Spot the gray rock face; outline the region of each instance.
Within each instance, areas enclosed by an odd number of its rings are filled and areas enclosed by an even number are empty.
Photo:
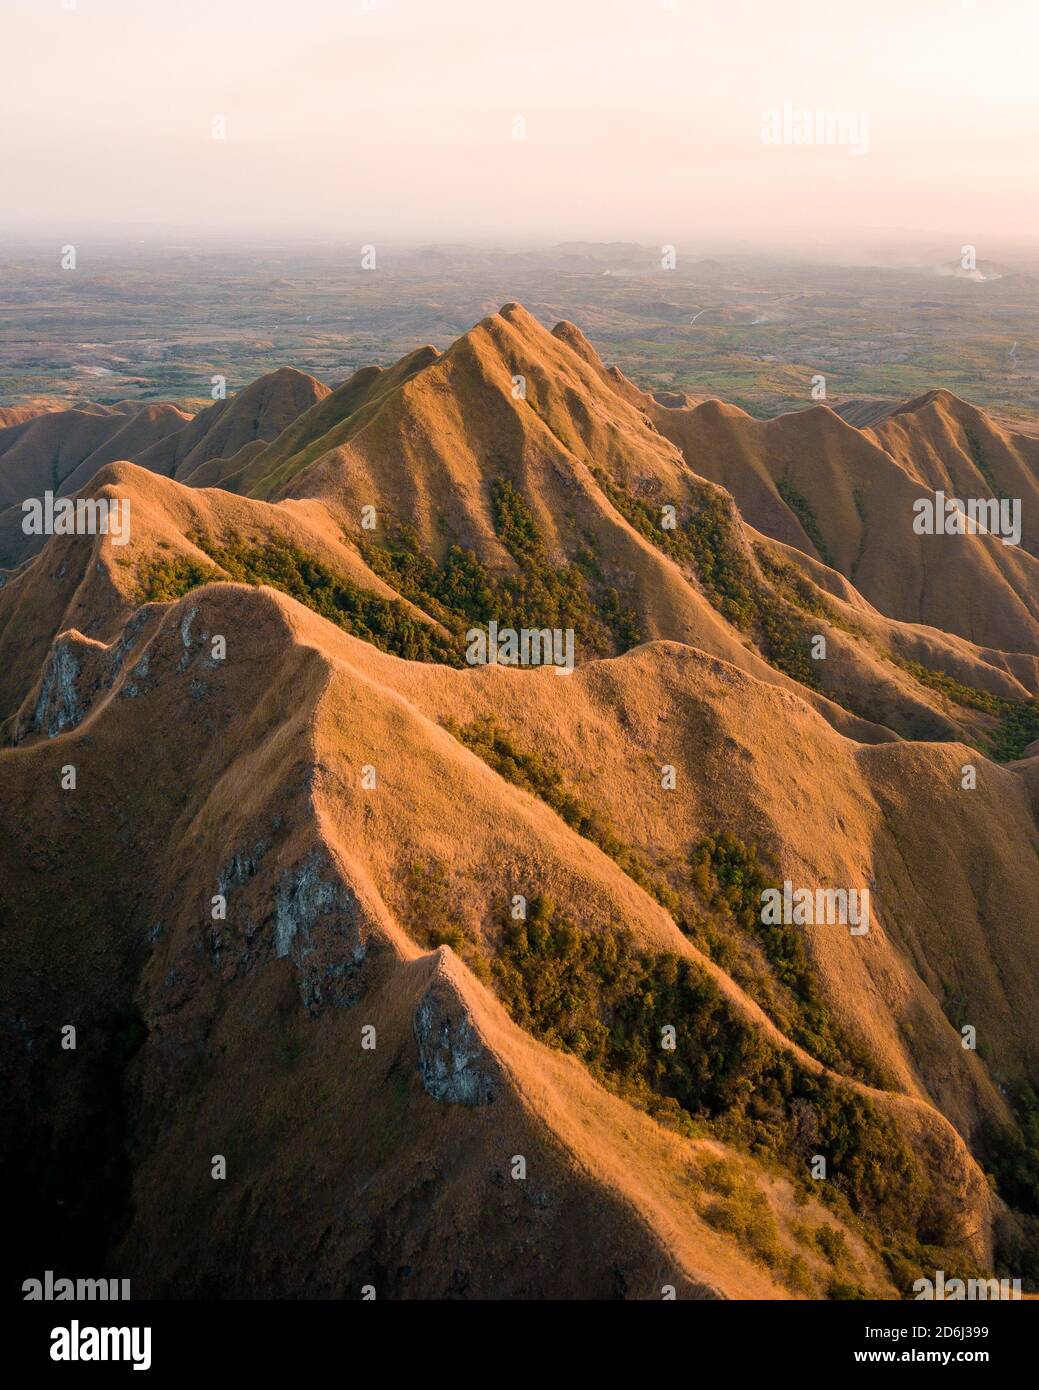
[[[138,613],[130,619],[119,639],[109,649],[88,647],[71,636],[56,639],[51,647],[44,670],[39,694],[28,728],[52,738],[65,730],[77,727],[87,715],[99,693],[111,689],[127,654],[134,646],[143,628],[145,615]],[[147,653],[141,664],[147,670]],[[21,729],[18,736],[23,738],[28,730]],[[131,687],[131,694],[137,694],[136,687]]]
[[[185,669],[189,663],[192,644],[192,635],[191,631],[193,623],[198,611],[197,607],[192,607],[185,612],[180,627],[180,635],[184,652],[179,664],[181,670]]]
[[[278,958],[290,957],[298,972],[301,996],[308,1013],[315,1016],[325,1004],[347,1007],[359,998],[356,976],[367,955],[361,932],[361,910],[355,896],[329,865],[324,865],[322,855],[316,852],[282,876],[277,887],[275,907],[275,953]],[[328,877],[322,877],[322,867],[328,867]]]
[[[418,1044],[421,1078],[425,1090],[436,1100],[463,1104],[472,1107],[493,1103],[497,1093],[495,1066],[480,1042],[456,993],[444,979],[435,979],[424,995],[414,1016],[413,1029]]]
[[[42,681],[40,694],[33,716],[34,730],[46,732],[48,737],[53,737],[66,728],[74,728],[83,718],[87,708],[79,698],[77,683],[80,672],[80,666],[70,646],[65,643],[55,643],[50,652]]]
[[[362,907],[327,853],[317,848],[273,877],[266,858],[273,845],[268,834],[235,851],[217,874],[216,891],[227,900],[227,918],[210,922],[208,945],[213,962],[229,981],[263,968],[274,959],[289,959],[295,970],[302,1001],[309,1016],[316,1017],[326,1006],[349,1007],[364,993],[363,966],[368,954],[366,918]],[[269,831],[276,833],[278,821]]]

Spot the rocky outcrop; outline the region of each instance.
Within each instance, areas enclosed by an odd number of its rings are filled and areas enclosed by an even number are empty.
[[[74,728],[84,716],[87,708],[80,698],[78,687],[80,665],[68,642],[57,641],[52,648],[43,674],[39,697],[33,714],[32,727],[37,732],[44,732],[52,738],[67,728]]]
[[[420,1001],[413,1020],[413,1028],[419,1051],[420,1074],[424,1088],[433,1099],[475,1107],[493,1103],[499,1090],[498,1066],[482,1044],[463,1001],[448,977],[439,970]]]
[[[135,648],[152,615],[142,608],[129,619],[118,639],[109,646],[86,637],[72,627],[55,638],[48,654],[35,700],[13,723],[13,741],[18,742],[32,734],[43,733],[49,738],[78,727],[91,709],[98,695],[113,688],[127,655]],[[147,652],[135,673],[143,675],[147,670]],[[135,685],[128,693],[134,695],[139,693]]]
[[[368,952],[363,936],[363,916],[358,900],[319,851],[281,876],[276,889],[274,935],[276,957],[290,957],[298,973],[301,998],[307,1011],[312,1017],[328,1004],[344,1008],[355,1002],[360,994],[358,974]]]

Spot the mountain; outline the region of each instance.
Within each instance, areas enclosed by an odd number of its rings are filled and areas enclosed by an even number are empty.
[[[259,379],[233,396],[219,401],[199,412],[187,427],[174,438],[157,442],[135,459],[142,467],[183,480],[190,480],[198,470],[208,465],[212,476],[213,461],[232,461],[246,449],[272,441],[302,413],[329,394],[329,389],[310,375],[285,367]]]
[[[137,455],[166,436],[183,428],[191,417],[171,404],[143,405],[124,403],[113,406],[93,405],[24,416],[0,427],[0,561],[15,564],[39,547],[22,532],[21,500],[51,491],[56,495],[73,496],[106,463]]]
[[[57,496],[73,496],[106,463],[128,458],[167,476],[218,480],[226,459],[275,438],[303,411],[327,394],[329,389],[306,374],[285,367],[257,381],[227,400],[218,401],[193,417],[175,405],[126,403],[48,412],[0,428],[0,564],[14,567],[39,549],[38,539],[23,534],[21,500],[51,491]]]
[[[1039,473],[1039,439],[1007,431],[948,392],[936,392],[906,404],[870,428],[859,430],[823,406],[760,422],[721,402],[706,402],[689,410],[672,411],[654,402],[648,412],[659,430],[677,445],[692,468],[730,490],[745,518],[761,531],[841,572],[877,609],[900,621],[924,624],[1010,651],[1039,652],[1036,508]],[[945,536],[916,536],[914,502],[939,490],[963,498],[1010,497],[1020,499],[1024,530],[1020,547],[1008,547],[992,536],[968,536],[966,546],[948,547]]]
[[[550,556],[599,567],[601,589],[613,591],[643,636],[688,641],[774,682],[790,674],[831,699],[830,717],[842,728],[875,738],[847,715],[909,733],[935,734],[961,717],[904,670],[906,662],[925,665],[999,698],[1018,698],[1036,689],[1035,563],[986,537],[969,537],[968,576],[991,601],[990,631],[975,622],[964,635],[1000,647],[999,654],[955,641],[965,625],[960,610],[939,635],[930,603],[915,613],[885,593],[858,590],[809,568],[808,578],[829,594],[794,602],[829,615],[830,660],[811,669],[787,651],[790,624],[803,626],[816,613],[793,613],[782,595],[768,599],[781,616],[757,651],[717,611],[738,609],[745,630],[755,595],[790,587],[787,565],[818,553],[771,475],[803,449],[826,481],[828,471],[877,470],[879,446],[825,410],[781,418],[778,436],[735,409],[713,402],[671,411],[606,369],[575,327],[563,323],[550,335],[519,306],[508,304],[438,356],[429,349],[398,364],[374,398],[358,394],[355,378],[340,390],[347,399],[332,425],[334,396],[298,420],[292,432],[260,454],[226,484],[255,497],[321,499],[346,531],[362,539],[361,512],[370,503],[426,552],[441,560],[453,542],[490,566],[509,565],[510,555],[497,534],[489,472],[521,479]],[[717,516],[693,544],[713,549],[717,580],[712,595],[673,562],[681,550],[657,526],[653,506],[698,504],[708,477],[724,485],[761,536],[751,536],[719,494]],[[905,570],[921,547],[912,532],[912,503],[921,488],[894,461],[883,458],[905,513],[905,527],[880,527],[866,567],[870,576]],[[846,475],[840,484],[848,503],[832,526],[854,534],[863,528]],[[937,536],[931,549],[957,575],[964,560]],[[798,548],[794,554],[767,548],[766,535]],[[894,504],[872,479],[878,512]],[[856,578],[855,558],[846,539],[845,575]],[[1007,595],[1004,573],[1017,583],[1022,595]],[[849,641],[860,628],[871,640]],[[798,443],[783,444],[784,428]],[[801,507],[809,526],[811,502]]]
[[[64,408],[62,403],[55,402],[45,398],[32,403],[14,407],[0,407],[0,430],[11,426],[25,423],[39,415],[55,411]]]
[[[916,537],[897,509],[938,485],[1032,496],[1032,447],[941,392],[859,431],[824,408],[761,423],[717,401],[665,405],[604,365],[575,325],[548,330],[510,303],[441,351],[421,347],[390,369],[366,368],[332,391],[276,373],[127,460],[101,465],[80,495],[131,502],[131,538],[55,534],[0,586],[0,863],[3,867],[0,1168],[13,1262],[125,1272],[138,1296],[396,1297],[785,1298],[899,1297],[926,1271],[1039,1275],[1034,1134],[1039,933],[1025,906],[1039,895],[1039,660],[1026,623],[1038,598],[1028,537],[1005,563],[992,536]],[[467,663],[470,634],[489,623],[573,633],[573,673]],[[787,884],[870,892],[869,927],[763,923],[762,894]],[[975,582],[969,618],[914,587],[920,574],[952,584],[960,564]]]

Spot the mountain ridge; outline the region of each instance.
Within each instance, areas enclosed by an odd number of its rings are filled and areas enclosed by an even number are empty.
[[[1032,567],[989,564],[990,537],[967,537],[978,607],[970,624],[899,618],[875,579],[898,551],[877,541],[878,515],[915,483],[1026,476],[1032,459],[1015,437],[984,434],[981,467],[944,392],[877,425],[890,449],[825,409],[763,423],[717,402],[668,407],[606,367],[573,324],[548,332],[512,302],[441,352],[427,346],[334,388],[284,375],[148,447],[149,461],[105,461],[78,495],[133,502],[129,544],[106,535],[46,537],[0,584],[0,862],[14,888],[0,937],[0,966],[13,985],[0,1036],[11,1087],[0,1150],[5,1190],[21,1192],[48,1257],[116,1258],[148,1296],[344,1295],[373,1280],[383,1297],[711,1297],[897,1297],[929,1266],[985,1272],[1030,1258],[1030,1212],[1006,1176],[1039,1048],[1031,1001],[1039,938],[1021,907],[1039,893],[1035,703],[1039,664],[1024,617],[996,622],[1002,605],[1039,603]],[[870,888],[874,913],[862,937],[839,925],[762,932],[757,893],[781,882]],[[467,664],[464,633],[489,620],[577,631],[573,673]],[[902,481],[872,512],[820,504],[840,460]],[[90,1065],[70,1072],[55,1041],[60,1022],[75,1015]],[[796,443],[811,449],[783,496],[778,484]],[[55,1096],[51,1133],[32,1118],[39,1092]],[[227,1156],[227,1187],[209,1177],[210,1154]]]

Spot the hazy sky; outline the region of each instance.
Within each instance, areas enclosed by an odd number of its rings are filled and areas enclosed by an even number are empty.
[[[342,235],[346,240],[630,238],[652,243],[703,243],[727,235],[829,247],[874,228],[903,228],[948,237],[950,255],[989,236],[1034,235],[1039,229],[1039,0],[612,0],[73,0],[0,0],[0,226],[46,226],[70,237],[89,224]],[[845,113],[844,145],[764,143],[764,113],[790,103],[789,136],[799,107]],[[227,139],[212,139],[214,117],[224,117]],[[513,139],[516,116],[526,123],[526,139]]]

